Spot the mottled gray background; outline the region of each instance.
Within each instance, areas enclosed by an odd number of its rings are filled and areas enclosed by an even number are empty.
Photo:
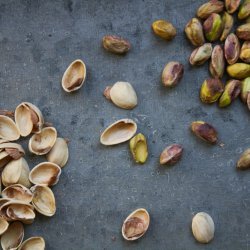
[[[29,101],[39,106],[48,122],[52,122],[61,136],[69,138],[70,160],[64,169],[59,183],[53,188],[57,202],[57,214],[51,218],[38,216],[34,224],[26,227],[25,236],[40,235],[46,239],[47,249],[59,250],[102,249],[165,249],[174,250],[219,249],[246,250],[250,249],[250,199],[249,194],[250,172],[240,172],[235,170],[235,163],[241,152],[249,146],[250,141],[249,128],[250,120],[248,111],[238,99],[231,107],[222,110],[215,105],[209,106],[201,103],[198,94],[200,86],[208,74],[207,65],[197,68],[191,68],[187,62],[192,49],[183,33],[184,27],[202,1],[188,0],[183,1],[169,0],[132,0],[128,1],[120,0],[84,1],[76,0],[54,1],[2,1],[0,3],[0,100],[1,108],[14,109],[21,101]],[[105,147],[99,144],[100,132],[113,121],[125,117],[133,118],[138,123],[139,131],[148,136],[149,158],[146,164],[142,166],[136,165],[132,159],[126,143],[115,147]],[[132,111],[121,110],[110,103],[101,95],[106,85],[114,83],[119,80],[132,82],[138,94],[139,106]],[[145,207],[151,215],[151,224],[145,236],[137,242],[130,243],[123,240],[120,233],[122,222],[130,212],[139,207]],[[196,243],[192,236],[190,228],[192,216],[198,211],[206,211],[213,217],[216,227],[216,234],[213,242],[207,246]],[[60,83],[63,73],[69,63],[78,58],[83,59],[87,67],[87,79],[82,89],[76,93],[68,94],[62,90]],[[190,122],[201,119],[211,123],[218,129],[220,140],[225,144],[224,148],[209,145],[196,139],[189,131]],[[174,89],[168,90],[161,86],[160,77],[164,65],[171,60],[178,60],[185,65],[185,75],[179,85]],[[107,34],[116,34],[126,37],[131,41],[133,48],[125,57],[110,54],[101,48],[101,38]],[[175,142],[183,144],[185,149],[182,161],[173,167],[163,167],[158,164],[159,155],[164,147]],[[178,34],[174,41],[168,42],[154,36],[151,31],[151,22],[161,18],[169,19],[177,28]],[[30,168],[44,159],[27,153]],[[27,149],[27,140],[22,143]]]

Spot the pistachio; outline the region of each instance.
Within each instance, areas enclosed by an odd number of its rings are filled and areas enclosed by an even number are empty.
[[[103,47],[108,51],[117,54],[124,54],[128,52],[130,50],[131,46],[128,40],[125,39],[114,35],[107,35],[105,36],[104,36],[102,41]]]
[[[227,12],[231,14],[235,12],[238,8],[240,4],[241,0],[225,0],[225,5]]]
[[[144,164],[147,159],[148,155],[148,151],[146,138],[143,134],[139,133],[130,140],[130,149],[134,159],[137,163],[139,163]]]
[[[219,107],[225,107],[231,104],[232,101],[236,99],[239,95],[241,90],[241,82],[238,80],[231,80],[226,84],[225,89],[222,95],[219,100]]]
[[[225,67],[225,62],[223,50],[220,45],[216,45],[213,50],[211,58],[210,65],[209,69],[212,76],[216,78],[222,78],[224,73]]]
[[[231,30],[233,26],[234,20],[232,16],[226,12],[225,11],[222,17],[222,23],[223,29],[222,34],[220,38],[220,41],[224,41],[227,37]]]
[[[237,28],[236,33],[237,37],[240,39],[249,41],[250,39],[250,23],[246,23],[246,24],[241,25]]]
[[[201,65],[205,63],[211,56],[212,52],[212,47],[211,43],[205,43],[205,44],[195,49],[192,53],[190,57],[189,61],[191,65]]]
[[[247,149],[247,151],[246,149],[240,157],[237,163],[237,168],[241,170],[249,169],[250,167],[250,149]]]
[[[203,243],[208,243],[214,238],[214,234],[215,228],[213,220],[211,217],[211,216],[204,212],[199,212],[193,217],[192,224],[192,231],[195,238],[198,242]]]
[[[236,63],[238,60],[240,53],[240,44],[238,39],[236,35],[232,33],[227,37],[227,38],[225,42],[224,49],[225,57],[229,65]]]
[[[183,147],[181,145],[177,144],[174,144],[169,146],[164,149],[160,156],[160,164],[167,164],[171,165],[177,163],[181,158],[183,150]]]
[[[236,63],[232,65],[229,65],[227,68],[227,70],[228,74],[232,77],[238,79],[243,79],[249,77],[250,77],[250,65],[245,63]]]
[[[164,86],[168,87],[172,87],[176,85],[182,77],[184,72],[184,67],[181,63],[177,62],[168,62],[170,63],[166,64],[162,73],[162,82]]]
[[[198,137],[207,142],[214,144],[216,143],[218,139],[217,136],[217,132],[213,126],[203,121],[194,121],[196,122],[192,122],[191,127],[192,132]]]
[[[245,19],[245,23],[250,23],[250,15],[249,17]]]
[[[244,0],[239,9],[238,16],[239,19],[244,19],[248,17],[249,15],[250,17],[250,0]]]
[[[241,90],[241,100],[244,102],[242,103],[247,103],[247,101],[250,95],[250,77],[247,78],[242,81]]]
[[[176,35],[176,28],[170,22],[163,20],[158,20],[154,22],[153,21],[152,28],[155,34],[164,39],[168,41],[172,40]]]
[[[204,44],[205,43],[205,39],[204,37],[202,25],[200,21],[196,18],[192,18],[187,24],[185,28],[185,32],[187,37],[194,46],[200,46]]]
[[[246,63],[250,63],[250,41],[245,41],[242,46],[241,48],[240,55],[240,59]]]
[[[205,103],[209,103],[209,104],[217,101],[221,95],[224,89],[224,87],[222,83],[219,79],[215,78],[209,78],[204,81],[201,87],[200,93],[200,97],[201,101]]]
[[[204,19],[206,18],[213,13],[218,13],[222,12],[224,7],[224,3],[222,1],[212,0],[208,2],[199,7],[199,9],[197,11],[197,16],[202,19]]]
[[[222,20],[219,14],[213,13],[207,18],[203,24],[204,33],[207,40],[211,42],[215,41],[219,39],[223,30],[223,25]]]

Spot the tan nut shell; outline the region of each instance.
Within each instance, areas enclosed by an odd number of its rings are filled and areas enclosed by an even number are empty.
[[[0,139],[2,139],[10,141],[14,141],[19,139],[20,137],[20,133],[14,121],[10,118],[6,116],[2,115],[0,115]]]
[[[15,159],[16,160],[22,157],[25,153],[25,152],[21,145],[17,144],[18,143],[5,142],[0,144],[0,152],[1,152],[5,151],[11,159]],[[0,164],[1,166],[1,162]]]
[[[8,229],[9,223],[6,221],[8,220],[6,220],[2,217],[0,217],[0,235],[1,235]]]
[[[9,163],[12,159],[6,151],[1,151],[0,154],[0,168],[2,168]]]
[[[19,249],[20,250],[44,250],[45,248],[45,242],[43,238],[41,237],[33,237],[26,239],[22,244]]]

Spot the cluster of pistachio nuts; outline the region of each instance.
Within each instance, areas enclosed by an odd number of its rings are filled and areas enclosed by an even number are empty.
[[[68,159],[68,148],[66,139],[57,137],[57,130],[49,124],[44,122],[43,116],[38,107],[28,102],[24,102],[16,107],[15,112],[4,110],[0,110],[0,171],[1,169],[0,187],[6,187],[1,191],[0,206],[0,225],[1,245],[3,250],[12,249],[20,249],[18,250],[31,249],[41,250],[45,249],[45,240],[41,237],[31,237],[23,242],[24,234],[24,228],[22,223],[27,224],[32,224],[36,216],[35,211],[46,216],[53,216],[56,211],[56,204],[54,194],[50,187],[54,185],[58,182],[61,172],[61,168],[64,167]],[[47,161],[36,165],[31,171],[27,162],[24,157],[25,152],[22,146],[16,142],[21,136],[26,137],[33,133],[29,140],[28,147],[30,152],[36,155],[46,155]]]

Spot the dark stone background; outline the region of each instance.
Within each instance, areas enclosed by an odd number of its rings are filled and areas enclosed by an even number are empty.
[[[1,108],[14,109],[21,101],[29,101],[39,106],[48,122],[52,122],[61,136],[69,138],[70,160],[64,169],[59,183],[53,189],[57,202],[57,214],[51,218],[38,215],[34,224],[26,227],[25,236],[40,235],[46,239],[47,249],[73,249],[166,249],[173,250],[218,249],[246,250],[250,249],[250,201],[249,194],[250,172],[237,172],[234,165],[240,155],[250,144],[249,126],[250,118],[246,108],[238,99],[230,108],[220,109],[215,105],[205,105],[200,102],[198,93],[203,80],[209,75],[207,65],[197,68],[191,68],[187,61],[192,49],[183,33],[184,27],[202,1],[151,0],[53,1],[5,1],[1,0],[0,5],[0,102]],[[133,162],[127,144],[119,145],[115,147],[105,147],[99,144],[100,132],[111,123],[118,119],[128,117],[134,119],[138,124],[138,130],[148,136],[149,158],[146,164],[141,167]],[[139,106],[131,111],[122,110],[109,103],[102,95],[105,86],[120,80],[131,82],[137,92],[139,100]],[[151,223],[147,234],[137,242],[125,242],[121,236],[121,224],[129,213],[139,207],[145,207],[151,215]],[[87,79],[82,89],[76,93],[68,94],[62,90],[60,82],[64,71],[71,62],[78,58],[83,59],[87,67]],[[195,242],[190,229],[191,221],[194,214],[200,211],[206,211],[213,217],[216,227],[214,242],[205,246]],[[220,140],[225,147],[211,146],[195,138],[189,131],[189,124],[195,120],[204,120],[211,123],[218,129]],[[178,60],[186,65],[183,79],[176,88],[168,90],[161,86],[160,80],[161,72],[165,64],[172,60]],[[116,34],[126,37],[131,41],[133,48],[125,57],[110,54],[101,48],[101,38],[107,34]],[[158,164],[160,154],[164,147],[175,142],[183,144],[185,149],[182,161],[173,167],[163,167]],[[170,20],[177,28],[178,34],[174,41],[166,42],[154,36],[151,31],[151,24],[154,20],[162,18]],[[27,151],[27,159],[31,167],[45,159],[30,155]],[[26,145],[28,140],[24,139],[22,145]]]

